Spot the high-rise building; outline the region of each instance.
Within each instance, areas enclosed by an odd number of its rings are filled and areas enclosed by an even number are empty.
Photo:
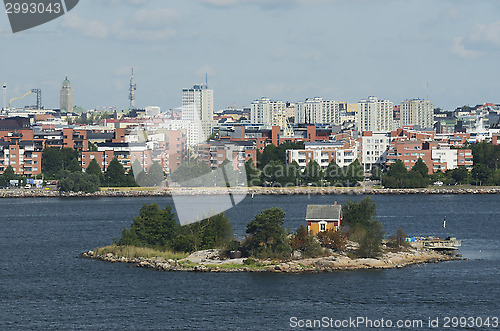
[[[71,84],[67,77],[66,78],[63,82],[60,94],[60,110],[62,111],[69,112],[73,111],[73,92]]]
[[[310,99],[306,99],[305,102],[301,102],[297,103],[295,115],[295,123],[300,124],[306,123],[307,124],[332,124],[337,125],[341,124],[341,116],[345,116],[347,109],[347,103],[330,100],[325,100],[322,98],[317,97]]]
[[[250,118],[251,123],[258,124],[262,124],[271,126],[276,125],[280,126],[285,125],[286,117],[286,103],[282,101],[271,100],[264,97],[259,100],[253,101],[251,105]]]
[[[406,125],[418,125],[422,128],[432,128],[434,123],[434,107],[433,103],[427,100],[417,99],[403,101],[400,106],[400,112],[401,126]]]
[[[387,100],[379,100],[376,96],[371,96],[367,99],[364,99],[359,102],[359,108],[356,117],[356,124],[359,132],[367,131],[378,132],[387,132],[392,131],[394,127],[393,114],[393,103]]]
[[[212,134],[212,130],[216,123],[213,119],[213,90],[209,89],[205,83],[200,85],[195,85],[191,88],[183,89],[182,100],[182,119],[192,122],[198,125],[200,130],[199,129],[200,136],[196,139],[190,139],[190,141],[196,141],[200,142],[205,140]]]

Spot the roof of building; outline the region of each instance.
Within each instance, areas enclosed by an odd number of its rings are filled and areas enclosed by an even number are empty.
[[[339,220],[341,213],[341,205],[336,204],[334,205],[308,205],[306,213],[306,220]]]

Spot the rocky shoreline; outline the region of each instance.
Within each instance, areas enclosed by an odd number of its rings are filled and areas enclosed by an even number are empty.
[[[288,188],[276,187],[253,187],[248,189],[236,188],[231,190],[232,194],[253,195],[418,195],[441,194],[500,194],[500,188],[496,187],[470,188],[436,188],[410,189],[398,189],[364,188],[360,187],[354,188],[324,187],[292,187]],[[168,197],[174,195],[184,195],[188,196],[205,195],[226,195],[228,191],[224,188],[182,188],[164,189],[153,190],[104,190],[93,193],[75,192],[61,192],[54,190],[41,190],[17,189],[13,190],[7,189],[0,190],[0,198],[35,198],[39,197],[50,198],[85,198],[114,197]]]
[[[283,273],[314,273],[355,270],[374,269],[390,269],[406,267],[412,265],[447,261],[460,260],[459,258],[432,251],[416,249],[409,249],[408,251],[395,253],[388,252],[378,259],[370,259],[366,258],[352,259],[344,254],[333,254],[327,257],[307,258],[279,262],[267,260],[256,261],[250,265],[245,264],[245,259],[219,259],[217,251],[213,250],[195,252],[186,258],[179,260],[166,260],[162,258],[129,258],[108,253],[104,255],[98,255],[93,251],[83,252],[81,257],[116,263],[127,263],[134,267],[146,268],[159,271],[208,272],[260,272]]]

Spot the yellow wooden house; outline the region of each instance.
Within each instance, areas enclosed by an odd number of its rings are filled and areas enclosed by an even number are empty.
[[[308,224],[308,230],[311,234],[315,234],[329,230],[335,231],[340,229],[341,223],[342,214],[341,209],[341,205],[337,205],[336,201],[334,205],[308,205],[306,213],[306,220]]]

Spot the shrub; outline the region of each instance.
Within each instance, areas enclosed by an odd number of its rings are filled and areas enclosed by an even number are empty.
[[[304,257],[314,257],[324,254],[319,241],[315,236],[310,234],[305,226],[301,225],[293,235],[290,241],[290,244],[292,251],[300,251]]]
[[[329,230],[322,232],[318,233],[317,236],[320,242],[323,247],[329,248],[337,252],[342,252],[346,250],[347,240],[346,235],[339,230],[335,231],[331,230]]]

